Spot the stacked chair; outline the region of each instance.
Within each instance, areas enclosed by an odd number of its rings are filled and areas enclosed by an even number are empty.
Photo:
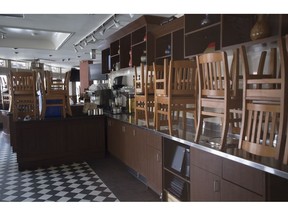
[[[257,74],[252,74],[250,71],[251,65],[249,65],[247,55],[246,48],[241,45],[241,54],[243,66],[243,119],[239,143],[239,148],[254,155],[263,157],[274,158],[282,162],[284,153],[287,123],[287,104],[288,100],[287,95],[288,91],[287,84],[288,59],[286,45],[284,38],[279,38],[278,43],[278,51],[275,47],[270,49],[269,73],[263,73],[264,64],[267,51],[263,51],[260,58]],[[277,75],[277,52],[280,57],[280,71]],[[286,158],[283,160],[287,162],[287,146],[286,149]]]
[[[37,119],[39,116],[39,109],[37,100],[36,89],[36,73],[32,71],[18,72],[11,71],[9,77],[10,77],[11,105],[11,110],[13,113],[13,120],[15,121],[19,120],[32,119]]]
[[[139,119],[144,119],[146,125],[149,129],[149,124],[151,117],[154,121],[154,82],[153,84],[154,76],[154,70],[152,65],[148,65],[146,66],[142,63],[141,62],[140,69],[139,71],[135,65],[135,68],[134,84],[135,90],[135,120],[137,124]]]
[[[239,58],[237,50],[234,54],[234,58],[232,62],[231,73],[228,68],[228,61],[226,52],[221,52],[207,53],[196,56],[199,84],[198,124],[196,128],[195,141],[198,144],[202,133],[203,122],[205,118],[220,118],[222,123],[221,138],[219,145],[219,149],[224,149],[226,144],[229,125],[241,121],[241,114],[242,102],[242,98],[238,91],[239,74]],[[234,118],[232,114],[238,114],[238,118]]]
[[[197,84],[196,79],[196,63],[192,61],[188,60],[170,60],[169,66],[167,71],[167,64],[165,59],[163,71],[155,69],[154,87],[155,95],[155,119],[156,129],[160,130],[161,121],[166,120],[167,118],[169,133],[171,136],[173,133],[173,125],[175,121],[178,122],[181,113],[182,115],[183,125],[183,129],[186,130],[186,120],[188,112],[193,114],[195,122],[196,124],[197,110],[197,95],[196,88]]]
[[[70,71],[66,72],[64,81],[61,80],[63,79],[59,79],[53,78],[53,77],[50,71],[45,71],[44,75],[40,73],[39,72],[40,80],[41,84],[42,106],[41,118],[44,119],[46,114],[47,107],[60,107],[61,111],[61,116],[65,118],[66,118],[67,114],[71,116],[72,116],[72,113],[70,105],[69,96],[69,89]]]

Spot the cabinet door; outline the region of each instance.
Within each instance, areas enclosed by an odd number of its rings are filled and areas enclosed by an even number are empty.
[[[191,167],[190,182],[190,197],[191,201],[220,201],[221,196],[220,195],[221,178],[207,171],[192,165]]]
[[[123,143],[123,137],[121,133],[121,125],[119,121],[111,119],[108,119],[107,130],[107,140],[108,152],[114,156],[122,161],[123,159],[123,147],[122,149]]]
[[[133,146],[134,152],[133,156],[132,154],[133,160],[134,169],[143,176],[147,176],[147,152],[146,148],[147,144],[147,140],[148,132],[145,130],[140,128],[134,127],[133,132]]]
[[[155,134],[149,133],[147,137],[147,178],[148,186],[159,195],[162,193],[162,137],[160,136]]]
[[[221,201],[263,201],[265,200],[264,197],[258,194],[252,192],[244,188],[230,182],[223,180],[221,182]]]

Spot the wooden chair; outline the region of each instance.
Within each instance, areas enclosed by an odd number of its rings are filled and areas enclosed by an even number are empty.
[[[11,71],[9,76],[10,76],[11,101],[11,110],[13,114],[13,119],[14,121],[21,120],[25,120],[25,117],[29,117],[34,120],[38,118],[39,114],[38,105],[37,106],[36,87],[36,76],[35,72],[13,72]]]
[[[169,66],[169,70],[167,74],[167,64],[165,59],[164,65],[161,70],[157,69],[154,64],[155,77],[154,81],[155,89],[154,87],[155,95],[155,115],[156,129],[160,130],[161,121],[165,120],[167,119],[169,134],[172,135],[172,127],[175,121],[178,122],[179,120],[180,112],[182,113],[182,117],[183,129],[186,129],[186,117],[187,112],[193,113],[194,119],[194,123],[197,122],[197,109],[196,76],[196,63],[192,61],[188,60],[181,60],[175,61],[171,60]]]
[[[48,101],[48,97],[59,97],[61,98],[64,94],[65,100],[65,112],[67,113],[64,115],[66,118],[66,114],[67,114],[71,116],[72,116],[72,113],[70,105],[69,88],[69,84],[71,73],[71,71],[66,72],[65,75],[64,82],[62,79],[54,78],[53,77],[51,73],[52,72],[47,71],[46,70],[45,75],[46,83],[45,81],[46,87],[46,98]],[[52,98],[51,101],[53,101]],[[57,106],[57,104],[54,105]]]
[[[254,75],[250,73],[246,50],[245,46],[241,46],[241,53],[244,71],[243,76],[244,80],[243,87],[243,121],[239,143],[239,148],[254,155],[273,158],[280,160],[282,162],[283,158],[285,141],[285,134],[287,126],[287,90],[287,79],[288,59],[285,40],[281,37],[278,41],[278,47],[280,58],[280,76],[275,78],[275,73],[273,73],[266,75],[261,73]],[[274,68],[275,72],[276,58],[274,56],[276,53],[276,49],[272,48],[271,53],[272,59],[269,68]],[[264,63],[260,63],[261,68],[263,64]]]
[[[198,124],[196,130],[195,138],[195,142],[198,143],[200,139],[202,133],[202,129],[204,118],[221,118],[222,124],[221,139],[219,144],[219,148],[221,149],[225,148],[229,126],[236,121],[240,121],[240,119],[231,118],[231,111],[235,112],[236,109],[241,109],[242,101],[236,97],[237,94],[233,90],[233,81],[229,73],[227,56],[226,52],[216,52],[212,53],[207,53],[200,55],[196,56],[198,72],[199,82],[199,99]],[[237,62],[233,63],[237,66]],[[235,61],[237,61],[236,57]]]
[[[39,81],[41,88],[42,106],[41,119],[45,119],[47,113],[46,112],[48,107],[58,107],[60,110],[60,116],[66,118],[68,111],[69,113],[70,103],[67,105],[67,93],[65,83],[66,82],[61,80],[57,80],[53,78],[50,71],[45,71],[44,74],[40,73],[38,73],[39,77]],[[66,81],[66,76],[65,79]],[[69,100],[69,95],[68,98]]]
[[[134,79],[135,79],[134,85],[135,89],[135,119],[136,123],[137,123],[139,119],[144,119],[146,123],[146,127],[150,128],[149,127],[149,120],[151,117],[154,118],[154,83],[153,85],[154,73],[153,66],[145,66],[141,62],[140,66],[140,70],[137,70],[137,68],[135,65],[135,75]]]

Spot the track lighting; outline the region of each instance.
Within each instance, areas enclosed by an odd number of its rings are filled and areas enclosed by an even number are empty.
[[[119,20],[116,19],[116,14],[112,14],[112,15],[108,17],[105,21],[92,32],[90,34],[86,35],[87,36],[78,42],[79,43],[74,44],[74,50],[77,54],[78,50],[78,47],[82,49],[84,49],[84,46],[86,46],[91,42],[98,42],[99,40],[96,35],[98,33],[103,36],[104,36],[105,32],[114,26],[117,28],[121,27],[120,26],[120,24]],[[0,35],[1,37],[1,33]]]
[[[85,41],[83,42],[86,47],[88,45],[87,40],[83,40]]]
[[[74,45],[74,50],[76,54],[78,51],[76,45]]]
[[[106,30],[106,28],[104,26],[103,24],[102,29],[99,33],[103,36]]]
[[[114,17],[113,21],[116,28],[119,28],[120,24],[118,19],[118,22]]]
[[[95,41],[96,43],[97,39],[94,35],[93,33],[91,37],[94,43]]]
[[[6,38],[6,33],[0,31],[1,37],[1,39],[6,39],[7,37]]]

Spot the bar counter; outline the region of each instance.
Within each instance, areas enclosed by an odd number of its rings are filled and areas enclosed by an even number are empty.
[[[105,116],[81,116],[71,117],[64,119],[57,118],[53,119],[22,121],[11,122],[10,141],[14,152],[16,152],[18,165],[19,170],[32,169],[65,163],[75,162],[79,161],[92,160],[98,157],[105,157]]]
[[[147,130],[151,130],[155,132],[160,134],[162,137],[173,140],[182,144],[219,156],[256,169],[282,178],[288,179],[288,166],[277,160],[270,158],[266,158],[258,156],[254,156],[242,150],[238,149],[238,139],[236,135],[228,134],[228,142],[225,149],[221,152],[217,147],[217,140],[220,139],[220,126],[216,124],[210,123],[206,123],[202,134],[201,139],[199,144],[195,143],[194,140],[195,130],[192,123],[186,126],[187,130],[182,130],[181,123],[177,129],[177,134],[173,134],[171,137],[166,131],[157,131],[154,129],[149,129],[145,127],[144,122],[141,121],[136,124],[133,115],[124,114],[120,114],[114,115],[108,113],[104,113],[107,117],[121,121],[141,128]]]

